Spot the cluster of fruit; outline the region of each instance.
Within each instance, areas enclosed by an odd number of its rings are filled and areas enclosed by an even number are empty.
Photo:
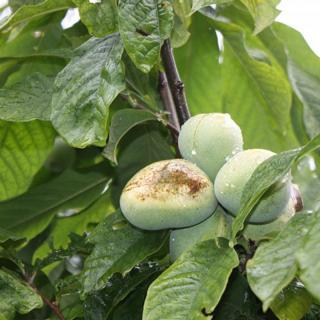
[[[146,230],[175,229],[171,231],[170,252],[172,260],[176,259],[183,251],[205,236],[216,237],[220,234],[213,234],[214,229],[219,233],[227,227],[222,225],[217,228],[217,224],[223,224],[225,220],[220,217],[235,216],[239,212],[242,193],[246,184],[257,167],[264,161],[275,154],[271,151],[260,149],[251,149],[243,151],[243,139],[241,129],[231,118],[229,114],[214,113],[197,115],[191,118],[182,126],[179,138],[179,148],[183,159],[175,159],[156,162],[142,169],[128,182],[123,191],[120,200],[120,206],[124,215],[130,223],[139,228]],[[292,188],[291,177],[289,173],[284,179],[272,186],[254,209],[248,220],[249,224],[268,224],[282,216],[291,217],[295,211],[294,204],[291,196]]]

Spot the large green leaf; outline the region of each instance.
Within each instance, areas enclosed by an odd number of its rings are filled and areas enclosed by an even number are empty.
[[[257,60],[249,55],[245,48],[247,45],[245,41],[248,37],[254,38],[254,43],[250,45],[259,50],[269,59],[270,53],[256,38],[247,33],[243,34],[237,26],[234,32],[226,32],[225,45],[224,51],[220,53],[216,38],[216,34],[211,25],[211,21],[196,13],[192,20],[190,41],[183,47],[175,50],[178,67],[186,87],[186,93],[192,113],[221,112],[230,113],[233,119],[241,126],[244,137],[246,148],[262,148],[280,151],[296,146],[296,142],[291,128],[285,128],[286,134],[279,127],[280,121],[283,128],[290,119],[289,113],[291,97],[290,87],[279,64],[275,62],[270,65],[265,62]],[[233,24],[223,24],[232,28]],[[280,113],[276,110],[282,106]],[[275,59],[270,57],[271,62]],[[262,85],[257,79],[261,80]],[[232,47],[229,41],[233,43]]]
[[[8,121],[28,121],[37,119],[42,120],[49,120],[51,113],[51,101],[53,85],[53,78],[49,78],[39,73],[36,73],[31,75],[22,81],[11,86],[0,89],[0,119]]]
[[[144,307],[143,320],[169,320],[173,319],[180,320],[191,320],[206,319],[208,315],[214,310],[220,299],[227,285],[228,279],[232,271],[239,263],[237,255],[234,249],[229,247],[219,247],[214,240],[207,240],[196,245],[190,250],[185,253],[171,266],[156,279],[149,288]]]
[[[314,223],[307,236],[305,237],[303,245],[297,253],[297,258],[299,265],[300,273],[300,278],[304,284],[306,288],[319,302],[320,300],[320,281],[319,283],[320,275],[320,211],[315,216]]]
[[[92,3],[87,0],[72,0],[78,6],[80,14],[81,21],[88,27],[89,33],[97,37],[102,37],[114,32],[117,31],[117,19],[116,2],[113,0],[103,0],[98,2]]]
[[[1,43],[0,50],[0,58],[15,58],[36,57],[43,56],[48,58],[51,57],[67,58],[72,55],[71,44],[69,40],[65,37],[66,31],[63,30],[61,26],[61,14],[55,14],[44,17],[38,18],[20,27],[18,33],[16,29],[14,29],[10,32],[5,34],[3,43]]]
[[[17,198],[0,203],[0,226],[30,239],[45,229],[55,215],[64,216],[68,216],[78,213],[98,198],[105,188],[108,183],[110,178],[98,172],[93,171],[85,174],[81,174],[70,171],[66,171],[65,173],[45,184],[33,188],[29,191]]]
[[[306,41],[300,33],[293,29],[285,25],[279,23],[275,23],[272,28],[273,31],[283,44],[286,50],[288,61],[287,67],[290,81],[291,81],[294,90],[304,105],[304,111],[305,125],[310,136],[313,137],[320,132],[320,92],[320,58],[311,50]]]
[[[146,232],[135,228],[129,225],[120,212],[116,212],[110,215],[102,222],[98,226],[91,234],[89,240],[95,244],[94,250],[86,260],[84,270],[84,291],[87,293],[91,291],[100,289],[106,286],[107,282],[114,273],[118,273],[125,274],[133,268],[137,264],[160,249],[167,237],[167,232],[163,231],[159,232]]]
[[[77,52],[78,56],[73,59],[58,75],[55,82],[55,86],[52,103],[52,123],[59,133],[73,146],[83,148],[92,144],[100,146],[105,145],[107,136],[107,124],[109,111],[109,107],[112,102],[121,91],[125,89],[124,76],[121,63],[121,59],[123,48],[120,38],[118,34],[114,34],[104,38],[92,38],[78,48]]]
[[[257,167],[246,184],[242,193],[241,202],[239,213],[233,221],[232,228],[232,233],[234,239],[238,232],[243,229],[245,221],[254,207],[258,202],[266,191],[275,183],[285,176],[288,173],[295,162],[306,154],[320,147],[320,134],[302,148],[286,151],[276,155],[266,160]]]
[[[155,0],[119,0],[119,29],[126,51],[136,66],[144,72],[149,72],[158,60],[159,58],[161,46],[164,39],[169,38],[173,24],[173,13],[171,1]]]
[[[35,4],[25,5],[21,7],[11,16],[10,16],[8,20],[4,21],[4,23],[0,24],[0,30],[14,27],[21,23],[27,22],[35,18],[55,12],[68,9],[70,6],[71,8],[73,4],[71,0],[46,0],[42,2]]]
[[[0,320],[11,320],[15,319],[15,313],[26,314],[33,310],[37,308],[41,308],[43,304],[41,297],[37,294],[29,287],[21,281],[16,278],[8,273],[0,269]]]
[[[285,229],[273,240],[259,247],[252,260],[249,260],[247,264],[247,274],[250,287],[263,303],[264,312],[268,309],[281,291],[290,284],[297,274],[299,266],[296,258],[296,254],[303,246],[306,236],[316,221],[319,225],[319,215],[311,214],[301,214],[297,215],[290,221]],[[314,267],[310,264],[310,268]]]
[[[255,28],[254,33],[256,34],[260,32],[267,27],[272,24],[280,12],[276,7],[280,2],[282,0],[240,0],[248,9],[255,22]]]
[[[86,231],[88,231],[88,225],[91,224],[98,223],[102,220],[109,214],[114,211],[114,207],[112,205],[110,197],[110,192],[107,191],[101,196],[92,204],[88,207],[83,210],[79,213],[71,216],[72,217],[58,217],[51,228],[51,231],[46,241],[38,248],[33,256],[34,261],[38,258],[44,258],[52,248],[55,249],[66,248],[70,242],[69,234],[73,233],[81,235]]]
[[[0,200],[4,200],[18,195],[26,191],[32,181],[33,177],[43,164],[53,145],[55,134],[50,124],[46,122],[34,121],[26,123],[17,123],[0,121]]]
[[[117,164],[117,158],[116,154],[118,145],[123,136],[134,127],[142,123],[152,120],[157,120],[156,116],[150,112],[142,110],[124,109],[117,112],[112,118],[110,129],[110,134],[108,143],[104,151],[104,156],[110,160]]]
[[[308,311],[312,303],[312,299],[301,283],[297,281],[294,281],[287,287],[276,297],[271,306],[271,309],[276,316],[280,320],[301,320]]]
[[[286,76],[281,66],[273,55],[269,54],[268,50],[258,38],[252,35],[245,29],[234,23],[227,22],[223,22],[222,17],[216,17],[210,10],[202,11],[210,19],[213,26],[223,33],[226,45],[232,52],[234,56],[243,66],[243,72],[250,78],[251,82],[252,90],[256,90],[259,96],[259,101],[267,116],[271,116],[274,123],[280,126],[280,133],[287,129],[287,126],[290,119],[291,97],[291,88]],[[274,125],[274,130],[278,130]],[[229,71],[232,76],[234,74]],[[224,15],[222,10],[221,15]]]

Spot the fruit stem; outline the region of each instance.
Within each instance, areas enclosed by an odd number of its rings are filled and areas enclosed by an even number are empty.
[[[186,122],[190,117],[190,113],[187,102],[184,89],[184,85],[179,75],[172,49],[169,39],[165,40],[161,50],[161,54],[162,60],[166,75],[172,95],[173,100],[175,104],[176,110],[180,124],[180,126]]]

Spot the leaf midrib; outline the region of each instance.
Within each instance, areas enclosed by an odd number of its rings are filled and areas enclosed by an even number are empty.
[[[80,195],[85,192],[91,189],[92,188],[94,188],[108,180],[111,182],[112,179],[111,179],[107,177],[103,177],[103,178],[90,185],[83,189],[75,193],[53,205],[52,205],[36,214],[31,216],[30,219],[19,220],[19,222],[10,226],[9,230],[15,228],[21,224],[24,223],[28,222],[34,219],[51,211],[61,206],[65,203],[72,200]]]

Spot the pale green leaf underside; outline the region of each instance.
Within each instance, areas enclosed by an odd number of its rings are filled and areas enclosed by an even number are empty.
[[[320,58],[311,50],[306,41],[300,33],[293,29],[285,25],[277,23],[272,26],[272,30],[282,43],[286,50],[286,54],[288,58],[288,74],[294,90],[304,105],[304,115],[306,128],[310,136],[313,137],[320,133],[320,75]]]
[[[41,167],[51,150],[54,141],[55,133],[50,124],[46,122],[34,121],[23,123],[19,123],[0,121],[0,200],[4,200],[18,195],[26,191],[30,184],[35,174]]]
[[[158,251],[166,238],[166,232],[147,232],[134,228],[125,220],[120,212],[116,212],[110,215],[102,222],[98,226],[92,233],[89,239],[95,246],[91,254],[86,260],[84,270],[84,291],[88,293],[93,290],[97,290],[103,288],[113,273],[118,272],[124,274],[132,269],[136,265],[152,254]]]
[[[233,2],[235,0],[193,0],[192,5],[191,13],[193,13],[202,8],[208,6],[215,4],[217,5],[222,4]]]
[[[92,38],[77,49],[77,56],[59,73],[56,79],[52,103],[52,114],[51,119],[54,126],[61,135],[67,140],[70,145],[81,148],[91,145],[102,146],[106,144],[109,107],[112,102],[121,91],[125,89],[124,76],[121,61],[123,46],[118,34],[114,34],[103,38]]]
[[[31,288],[24,284],[19,280],[15,278],[11,275],[0,269],[0,318],[6,320],[11,320],[15,319],[16,312],[22,314],[26,314],[33,310],[37,308],[41,308],[43,304],[41,297],[34,292]]]
[[[47,121],[50,120],[51,110],[51,103],[53,84],[53,79],[45,76],[39,73],[34,73],[20,82],[17,83],[11,86],[0,89],[0,119],[8,121],[24,122],[38,119]]]
[[[220,299],[226,287],[230,275],[232,271],[239,263],[237,255],[233,248],[228,248],[218,247],[215,240],[208,240],[199,243],[190,250],[185,253],[153,282],[149,288],[144,307],[143,320],[194,320],[207,319],[203,311],[210,313],[214,310]]]
[[[45,184],[33,188],[19,197],[0,203],[0,226],[27,238],[30,239],[45,229],[56,214],[65,215],[69,215],[78,213],[89,205],[100,196],[108,183],[109,178],[97,172],[91,172],[84,174],[66,171],[65,173]]]
[[[149,72],[159,59],[161,46],[164,40],[169,37],[173,26],[173,12],[171,2],[162,0],[119,0],[119,30],[127,53],[138,68],[144,72]]]
[[[117,147],[121,140],[128,131],[134,127],[144,122],[158,119],[151,113],[147,111],[130,109],[124,109],[117,112],[112,118],[110,129],[110,134],[108,143],[104,151],[104,156],[111,161],[117,164],[117,156],[116,158]]]
[[[80,14],[81,21],[85,24],[88,29],[89,33],[97,37],[102,37],[117,31],[117,14],[115,2],[114,0],[102,0],[101,2],[91,3],[87,0],[72,0],[78,6]]]
[[[272,24],[280,12],[276,7],[279,4],[281,0],[240,0],[247,8],[253,18],[255,22],[255,28],[254,33],[256,34],[260,32]]]
[[[16,26],[21,23],[26,22],[35,18],[55,12],[63,10],[67,10],[68,8],[73,6],[72,0],[46,0],[38,4],[30,5],[25,5],[21,7],[7,20],[2,24],[0,24],[0,30],[8,28],[12,28]]]

